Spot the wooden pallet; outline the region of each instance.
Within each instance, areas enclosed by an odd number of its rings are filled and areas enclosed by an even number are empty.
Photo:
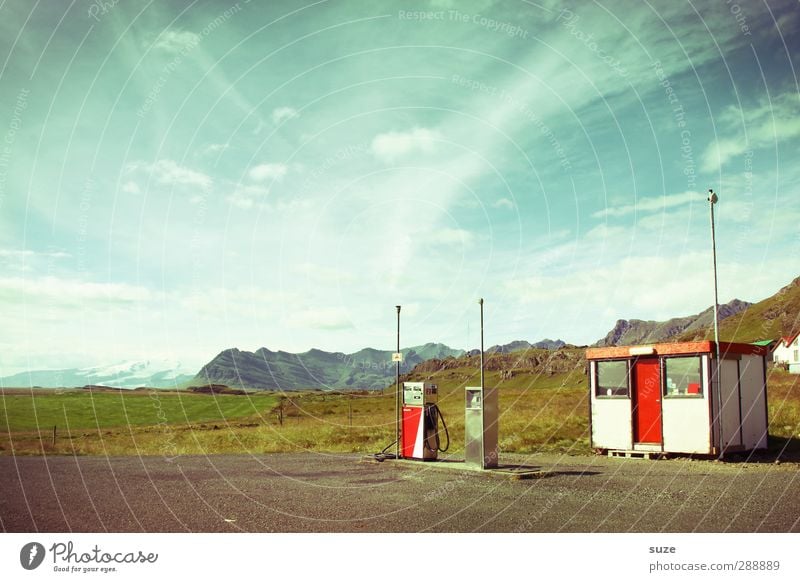
[[[608,457],[644,459],[649,460],[666,458],[667,456],[665,452],[634,450],[609,450],[607,453]]]

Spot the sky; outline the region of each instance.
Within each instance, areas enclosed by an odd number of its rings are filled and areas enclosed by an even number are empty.
[[[697,313],[713,303],[708,189],[715,189],[720,301],[765,299],[800,274],[800,92],[794,63],[800,59],[800,12],[795,1],[640,2],[367,2],[91,1],[55,2],[8,0],[0,3],[0,321],[6,340],[0,359],[0,376],[25,370],[100,365],[131,359],[164,359],[198,367],[225,348],[354,351],[366,346],[392,350],[399,304],[403,346],[439,341],[461,349],[479,345],[479,297],[485,298],[486,345],[547,337],[584,345],[603,337],[619,318],[661,319]]]

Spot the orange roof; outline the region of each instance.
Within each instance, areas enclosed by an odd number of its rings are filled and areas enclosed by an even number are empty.
[[[715,353],[715,345],[713,341],[701,341],[699,342],[683,342],[661,343],[633,346],[621,346],[589,348],[585,352],[587,360],[614,358],[629,358],[638,356],[657,355],[675,355],[705,353]],[[740,343],[720,342],[719,346],[721,354],[749,354],[762,355],[766,354],[766,348],[752,344]]]
[[[788,347],[800,334],[800,331],[797,332],[790,336],[784,336],[780,338],[780,340],[784,345]]]

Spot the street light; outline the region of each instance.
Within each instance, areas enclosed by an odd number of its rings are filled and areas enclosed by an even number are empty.
[[[484,301],[481,297],[478,302],[480,306],[480,384],[482,391],[484,388],[484,328],[483,309]]]
[[[708,200],[710,204],[710,216],[711,232],[712,254],[714,289],[714,330],[715,342],[719,342],[718,317],[718,287],[717,270],[716,255],[715,232],[714,206],[718,201],[718,197],[711,188],[709,192]]]
[[[719,446],[719,453],[718,458],[722,458],[723,454],[722,449],[723,445],[722,438],[721,417],[722,413],[721,390],[719,389],[721,364],[720,357],[719,337],[718,298],[718,283],[716,254],[715,231],[714,206],[719,199],[716,193],[711,189],[708,190],[709,194],[707,199],[710,205],[710,219],[712,251],[714,302],[713,306],[715,354],[716,361],[714,378],[716,378],[718,388],[716,396],[718,403],[718,413],[717,417]],[[712,380],[712,389],[713,387],[713,378]]]
[[[400,375],[400,363],[399,356],[396,360],[396,380],[395,403],[396,436],[395,447],[395,459],[400,459],[399,449],[400,447],[400,422],[399,415],[400,385],[399,381]],[[400,355],[400,317],[401,305],[396,305],[397,321],[397,336],[396,353]]]

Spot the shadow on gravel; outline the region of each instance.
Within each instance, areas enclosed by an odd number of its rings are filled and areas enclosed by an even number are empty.
[[[548,477],[557,476],[591,476],[601,474],[601,471],[591,470],[569,469],[560,469],[559,466],[527,465],[517,464],[501,464],[494,470],[500,472],[504,471],[515,472],[529,472],[538,471],[546,473]]]
[[[598,471],[578,471],[580,470],[562,471],[555,470],[550,472],[550,476],[594,476],[602,473]]]
[[[778,462],[800,462],[800,439],[770,436],[768,439],[768,449],[765,451],[758,451],[750,453],[740,453],[730,454],[725,457],[724,462],[739,463],[759,463],[770,464]]]

